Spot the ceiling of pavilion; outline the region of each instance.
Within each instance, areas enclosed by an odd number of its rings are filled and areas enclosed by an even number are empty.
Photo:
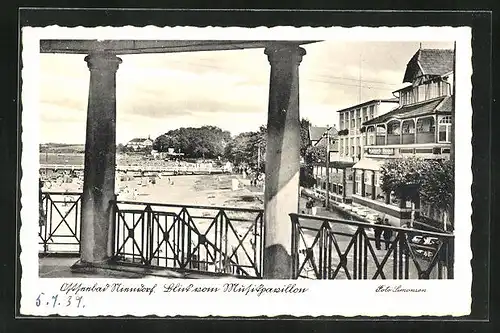
[[[313,43],[318,41],[270,41],[220,40],[115,40],[40,40],[40,53],[47,53],[85,54],[92,52],[107,52],[115,54],[165,53],[228,50],[233,50],[253,48],[260,48],[286,46],[295,45],[295,46]]]

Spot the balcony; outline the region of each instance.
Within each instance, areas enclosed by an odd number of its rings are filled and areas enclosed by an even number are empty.
[[[392,134],[388,134],[387,137],[387,144],[400,144],[401,137],[398,133],[397,135]]]
[[[409,134],[402,134],[402,143],[405,144],[414,144],[415,142],[415,134],[411,133]]]
[[[435,135],[434,131],[430,132],[417,133],[416,138],[417,143],[421,144],[424,143],[435,143],[436,141]]]
[[[413,144],[422,144],[437,143],[436,141],[435,132],[425,132],[423,133],[418,133],[415,135],[414,133],[410,133],[398,135],[388,134],[387,137],[387,143],[385,140],[385,135],[378,135],[374,137],[375,144],[366,144],[369,146],[382,146],[386,145]],[[368,140],[369,143],[374,141]]]
[[[376,135],[375,140],[375,145],[385,145],[385,135]]]

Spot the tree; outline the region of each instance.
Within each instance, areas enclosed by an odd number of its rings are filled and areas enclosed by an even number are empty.
[[[267,131],[265,126],[260,126],[259,131],[255,132],[247,132],[241,133],[232,139],[232,140],[226,147],[224,157],[236,164],[245,164],[255,168],[257,165],[259,149],[260,147],[260,155],[261,167],[264,166],[265,160],[267,137]]]
[[[453,197],[454,181],[454,167],[452,162],[448,160],[426,160],[415,158],[404,158],[387,162],[381,167],[382,181],[381,188],[384,192],[389,193],[393,191],[396,196],[400,198],[404,198],[406,194],[405,189],[408,184],[415,184],[419,187],[420,197],[422,201],[430,205],[444,210],[449,213],[454,207]]]
[[[153,144],[153,148],[158,151],[163,152],[168,151],[169,148],[174,148],[175,151],[180,151],[184,153],[186,157],[197,158],[215,158],[223,155],[227,144],[231,141],[231,136],[229,132],[214,126],[203,126],[199,128],[181,128],[174,130],[172,130],[156,138],[155,142]]]
[[[315,146],[311,146],[307,147],[305,154],[304,161],[305,159],[306,164],[311,165],[318,162],[322,162],[322,163],[326,162],[327,154],[326,150],[326,146],[322,145],[319,145]]]
[[[424,171],[422,175],[422,180],[421,197],[424,202],[436,205],[445,210],[449,215],[454,207],[454,201],[453,197],[454,187],[454,166],[451,160],[440,161],[438,160],[431,160],[427,162],[425,173]]]
[[[422,185],[422,174],[426,168],[426,160],[415,158],[405,158],[403,159],[397,159],[386,162],[381,168],[382,180],[381,189],[386,193],[394,192],[395,195],[399,198],[403,198],[405,189],[408,184],[413,184]]]
[[[121,153],[125,151],[125,148],[124,150],[125,146],[121,143],[120,142],[117,146],[116,151],[117,153]]]
[[[300,151],[300,155],[304,158],[305,158],[308,147],[310,147],[310,135],[309,130],[310,126],[310,122],[307,118],[302,118],[300,124],[300,132],[301,136]]]

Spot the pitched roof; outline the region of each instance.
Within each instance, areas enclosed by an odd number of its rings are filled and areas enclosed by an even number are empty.
[[[402,119],[409,118],[440,112],[451,112],[452,104],[452,96],[443,96],[437,98],[428,100],[410,105],[406,105],[395,109],[387,113],[372,119],[368,121],[363,123],[363,126],[371,125],[388,121],[390,119]]]
[[[420,68],[422,72],[422,75],[443,75],[453,71],[453,61],[454,51],[449,49],[419,49],[409,61],[405,72],[403,82],[412,82],[416,70]]]
[[[149,140],[146,138],[135,138],[131,140],[130,139],[129,143],[142,142],[147,141],[145,140]]]
[[[327,130],[327,127],[310,126],[309,130],[310,140],[312,141],[316,141],[320,140],[323,135]],[[337,129],[333,127],[331,127],[329,132],[330,136],[337,136]]]
[[[438,106],[436,111],[441,112],[450,112],[451,114],[453,107],[453,103],[452,96],[447,96],[449,97],[445,98],[443,102],[439,105]]]
[[[379,103],[386,103],[384,102],[393,103],[397,103],[399,102],[398,98],[390,98],[386,99],[375,99],[364,102],[356,105],[350,106],[346,108],[341,109],[335,112],[342,112],[348,110],[359,108],[369,105]]]

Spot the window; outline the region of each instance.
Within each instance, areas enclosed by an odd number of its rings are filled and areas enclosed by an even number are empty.
[[[383,125],[377,125],[376,128],[376,134],[379,135],[385,135],[386,131],[385,126]]]
[[[355,119],[353,119],[355,118],[351,119],[351,129],[354,129],[355,127]]]
[[[388,134],[396,135],[400,135],[400,125],[399,121],[390,121],[387,126],[388,130]]]
[[[426,91],[427,85],[421,85],[417,87],[418,95],[418,100],[416,101],[422,101],[426,100]]]
[[[353,158],[355,155],[355,146],[353,146],[351,148]]]
[[[438,136],[438,141],[441,142],[451,142],[451,125],[452,121],[451,116],[444,116],[439,122],[438,131],[439,129]]]
[[[357,109],[356,112],[356,118],[359,118],[360,116],[360,109]]]
[[[342,112],[339,117],[340,126],[340,130],[343,130],[344,128],[344,115]]]
[[[402,130],[403,134],[414,134],[415,132],[415,125],[413,120],[404,120],[402,124]]]
[[[369,107],[369,119],[373,119],[374,117],[374,112],[375,106],[373,105]]]
[[[368,120],[368,110],[366,107],[362,109],[362,116],[363,122],[369,121]]]
[[[441,95],[443,96],[447,95],[451,95],[451,84],[446,82],[440,82],[441,88]]]
[[[400,92],[401,97],[401,101],[402,105],[411,104],[417,101],[418,96],[417,94],[418,92],[417,91],[418,87],[414,87],[416,88],[410,88],[409,90],[403,91]]]
[[[440,85],[441,87],[441,82],[434,82],[432,83],[431,83],[429,88],[430,88],[429,98],[435,98],[441,96],[441,90]]]
[[[364,180],[365,184],[370,185],[371,185],[371,172],[366,172],[365,170],[365,175]]]
[[[435,131],[434,118],[430,117],[426,117],[428,118],[423,118],[418,120],[417,123],[417,133],[430,133]]]
[[[342,157],[343,154],[343,148],[344,140],[342,137],[339,141],[339,150]]]
[[[372,145],[374,144],[375,132],[375,128],[373,126],[369,126],[371,127],[368,127],[367,131],[368,145]]]

